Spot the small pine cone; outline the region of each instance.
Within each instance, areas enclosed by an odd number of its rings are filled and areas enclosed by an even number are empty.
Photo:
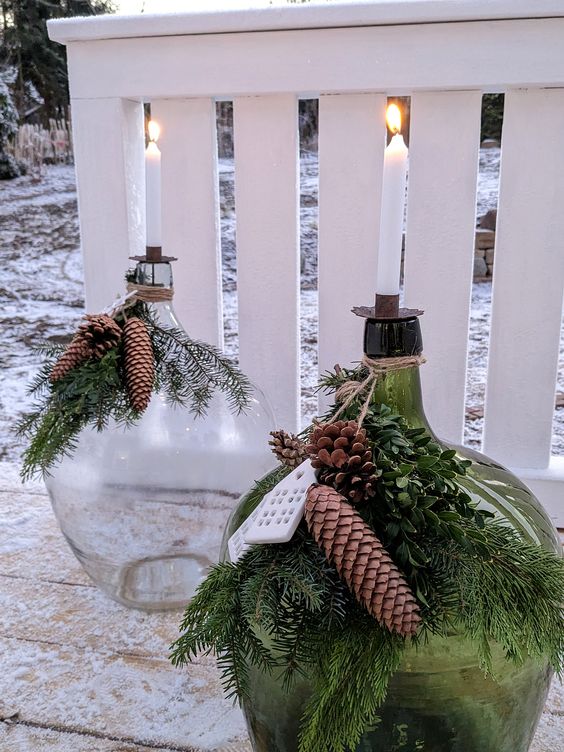
[[[305,443],[300,440],[295,434],[289,433],[283,430],[269,432],[272,438],[269,442],[273,452],[281,463],[293,469],[302,463],[308,456]]]
[[[151,340],[145,323],[137,317],[127,319],[123,330],[124,344],[124,365],[126,385],[131,405],[135,411],[141,413],[146,409],[150,401],[154,380],[154,355]]]
[[[92,356],[102,358],[107,352],[118,345],[122,335],[122,330],[115,320],[104,314],[85,315],[85,321],[79,326],[78,335],[87,343],[90,348]]]
[[[377,621],[391,631],[404,636],[415,635],[421,620],[419,607],[408,584],[373,531],[340,493],[326,486],[314,485],[309,489],[306,505],[305,517],[308,528],[319,547],[324,551],[328,560],[333,562],[339,574],[359,601]]]
[[[69,372],[80,365],[91,357],[92,353],[90,347],[78,333],[71,341],[62,355],[55,364],[49,378],[53,384],[61,379]]]
[[[368,443],[366,431],[358,426],[357,422],[340,420],[333,423],[321,424],[315,427],[310,436],[310,443],[306,448],[310,456],[314,468],[319,470],[318,479],[320,483],[331,486],[345,497],[351,503],[358,504],[375,496],[377,480],[376,468],[372,460],[372,451]]]

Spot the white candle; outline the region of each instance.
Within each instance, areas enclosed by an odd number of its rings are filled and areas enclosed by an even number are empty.
[[[161,246],[161,153],[156,143],[160,132],[158,124],[154,121],[150,121],[148,125],[149,140],[145,154],[146,207],[146,246]]]
[[[378,257],[377,280],[376,293],[382,295],[399,295],[403,225],[406,187],[408,150],[400,132],[401,124],[401,115],[397,106],[392,104],[388,109],[387,116],[389,128],[396,133],[385,150],[383,177],[380,234]]]

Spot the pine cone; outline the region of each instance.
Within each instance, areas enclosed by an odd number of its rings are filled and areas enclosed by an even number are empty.
[[[124,364],[126,385],[131,405],[135,411],[141,413],[147,408],[152,394],[154,379],[154,355],[151,340],[145,323],[137,317],[127,319],[123,330],[124,342]]]
[[[308,492],[305,513],[306,522],[310,532],[319,546],[325,553],[328,560],[333,562],[339,574],[360,602],[377,621],[391,631],[404,636],[415,635],[421,620],[419,607],[409,586],[373,531],[340,493],[326,486],[312,485]]]
[[[81,337],[88,345],[93,356],[100,358],[104,356],[106,352],[117,346],[122,336],[122,330],[115,320],[104,314],[85,315],[85,320],[79,327],[77,336]]]
[[[81,336],[77,334],[71,341],[62,355],[55,364],[52,370],[49,378],[53,384],[63,378],[67,373],[80,365],[91,357],[91,349]]]
[[[310,442],[306,449],[311,457],[312,466],[319,470],[318,477],[319,482],[334,488],[353,504],[357,504],[375,496],[377,478],[375,465],[372,461],[372,451],[368,443],[366,433],[355,421],[341,421],[319,425],[314,428],[310,436]]]
[[[269,442],[273,452],[281,463],[293,469],[302,463],[308,456],[305,443],[294,434],[281,430],[269,432],[272,438]]]

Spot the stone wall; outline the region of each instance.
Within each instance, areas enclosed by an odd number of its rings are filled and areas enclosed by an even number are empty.
[[[475,237],[474,264],[474,280],[477,281],[491,280],[493,274],[495,235],[495,230],[478,228]]]
[[[480,219],[475,233],[474,254],[473,275],[474,281],[491,281],[493,275],[496,219],[497,210],[490,210]],[[403,264],[405,249],[405,235],[403,236],[402,259],[402,278],[403,276]]]

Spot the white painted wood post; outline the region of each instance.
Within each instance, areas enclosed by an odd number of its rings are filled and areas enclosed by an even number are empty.
[[[484,451],[501,462],[517,467],[546,468],[549,464],[564,285],[564,89],[537,89],[507,92],[505,99],[499,203],[496,237],[491,333],[484,434]]]
[[[440,436],[458,443],[462,442],[465,407],[465,390],[470,304],[473,269],[481,104],[481,91],[416,93],[412,95],[405,267],[405,302],[408,307],[425,309],[421,321],[425,354],[429,361],[421,369],[426,408],[432,425]]]
[[[130,264],[127,257],[144,253],[145,240],[144,215],[143,106],[139,101],[112,99],[76,99],[72,101],[71,110],[80,220],[81,242],[84,265],[86,307],[89,312],[99,311],[125,290],[124,274]]]
[[[174,305],[180,319],[190,335],[221,347],[223,343],[222,301],[216,130],[215,103],[211,98],[183,100],[156,100],[151,105],[151,116],[161,125],[162,181],[163,254],[178,257],[173,267],[176,292]]]
[[[278,424],[291,431],[299,427],[299,319],[298,154],[297,96],[290,94],[285,95],[242,98],[234,99],[235,187],[237,234],[237,281],[239,316],[239,352],[241,368],[264,389],[274,408]]]
[[[382,175],[386,131],[385,124],[386,95],[382,94],[342,94],[321,96],[319,104],[319,322],[319,373],[323,374],[337,363],[346,367],[362,358],[363,329],[364,321],[350,313],[353,306],[374,304],[380,219]],[[320,394],[320,412],[327,407],[326,396]]]

